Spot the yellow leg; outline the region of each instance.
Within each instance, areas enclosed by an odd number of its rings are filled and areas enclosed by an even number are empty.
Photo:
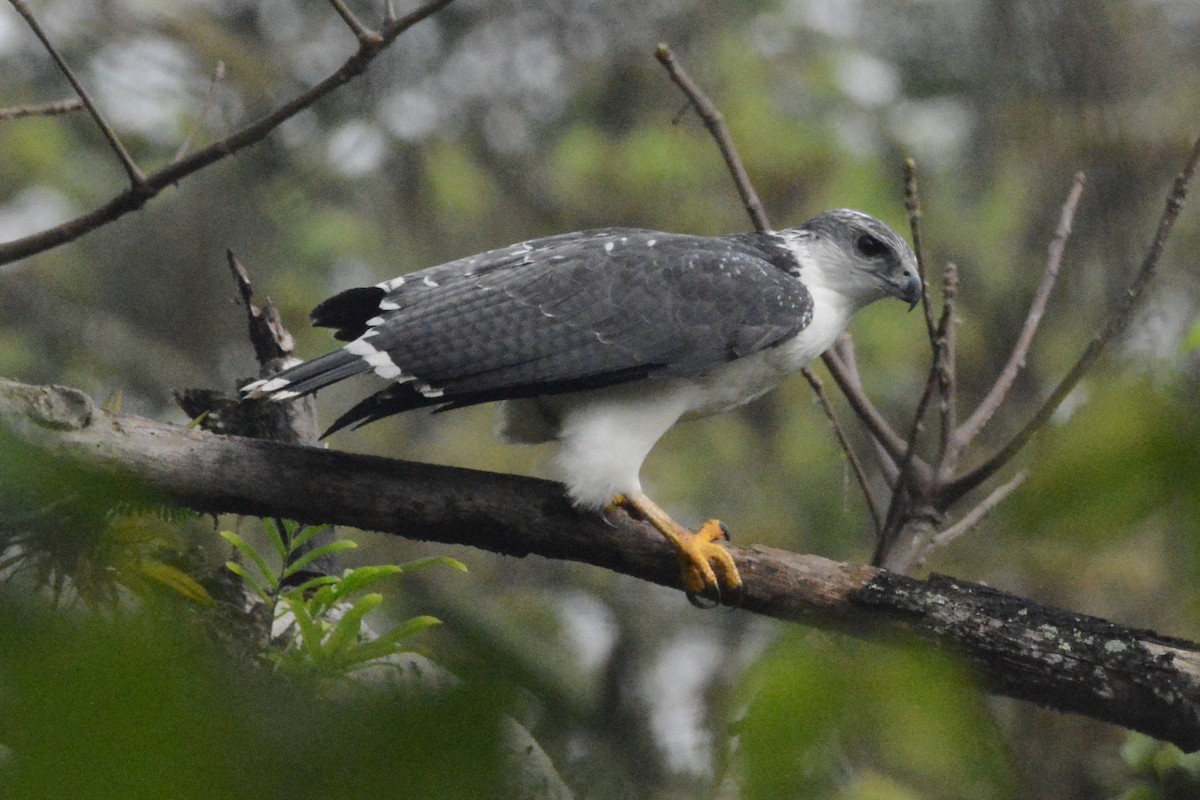
[[[720,603],[722,596],[740,598],[743,592],[742,582],[733,558],[718,542],[730,538],[724,525],[716,520],[708,520],[697,530],[693,531],[675,522],[665,511],[641,492],[633,496],[617,495],[609,507],[620,507],[632,516],[648,523],[661,533],[674,547],[680,565],[682,582],[690,601],[699,606],[710,607]]]

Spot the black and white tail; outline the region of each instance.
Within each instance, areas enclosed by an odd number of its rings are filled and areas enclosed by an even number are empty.
[[[342,380],[371,370],[373,366],[361,357],[343,349],[329,353],[285,370],[271,377],[252,382],[241,388],[244,396],[251,399],[285,400],[305,395]]]

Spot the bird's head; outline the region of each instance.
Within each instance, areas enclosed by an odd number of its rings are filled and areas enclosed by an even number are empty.
[[[801,274],[810,281],[835,290],[861,307],[888,296],[898,297],[912,308],[921,300],[922,287],[913,250],[903,238],[887,225],[870,215],[849,209],[837,209],[824,212],[806,221],[798,228],[785,233],[801,267]]]

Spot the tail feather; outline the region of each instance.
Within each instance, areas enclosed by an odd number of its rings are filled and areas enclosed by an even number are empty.
[[[351,426],[357,428],[388,416],[423,407],[440,404],[442,400],[424,395],[411,383],[395,384],[367,397],[337,419],[322,435],[322,439],[344,428]]]
[[[253,382],[242,388],[242,392],[249,398],[263,398],[279,400],[305,395],[344,379],[371,370],[371,366],[362,358],[344,350],[338,350],[287,369],[269,378]]]

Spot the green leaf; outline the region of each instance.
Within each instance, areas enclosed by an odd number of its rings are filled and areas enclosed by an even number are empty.
[[[402,642],[430,627],[441,624],[441,620],[432,616],[424,615],[407,620],[399,627],[390,631],[374,640],[362,643],[359,647],[355,648],[351,654],[353,662],[359,664],[379,658],[386,657],[407,650]]]
[[[302,601],[310,592],[319,587],[338,583],[340,579],[333,576],[318,576],[308,580],[289,590],[286,596]]]
[[[412,561],[400,566],[400,571],[406,574],[434,566],[446,566],[464,573],[469,572],[468,567],[462,562],[449,556],[437,556]]]
[[[173,590],[186,598],[205,605],[214,605],[215,601],[203,586],[185,572],[171,565],[155,560],[144,560],[137,563],[135,567],[136,572]]]
[[[256,550],[237,533],[230,531],[221,531],[220,535],[229,542],[256,565],[267,584],[273,591],[279,587],[279,580],[274,571],[270,569],[266,562]]]
[[[297,602],[284,597],[284,603],[292,614],[300,630],[302,651],[314,657],[318,656],[321,650],[325,632],[324,626],[311,615],[303,602]]]
[[[285,579],[302,570],[314,561],[326,555],[356,548],[357,544],[350,540],[338,540],[318,547],[306,553],[287,566],[282,575]]]
[[[331,655],[356,644],[361,630],[362,621],[366,614],[378,607],[383,601],[383,596],[377,593],[372,593],[364,596],[354,603],[334,627],[328,638],[325,648]]]
[[[286,535],[286,530],[282,521],[276,521],[268,522],[264,520],[264,528],[268,537],[279,556],[282,562],[286,563],[290,550],[288,543],[291,537]]]
[[[244,566],[234,561],[227,561],[225,564],[226,568],[241,578],[251,589],[254,593],[266,603],[271,603],[271,596],[269,591],[246,570]]]
[[[313,538],[320,533],[329,529],[328,525],[299,525],[289,539],[290,546],[289,553],[299,550]]]
[[[344,600],[381,582],[392,576],[402,573],[402,568],[396,565],[377,565],[360,567],[346,570],[338,585],[333,588],[331,604]]]

